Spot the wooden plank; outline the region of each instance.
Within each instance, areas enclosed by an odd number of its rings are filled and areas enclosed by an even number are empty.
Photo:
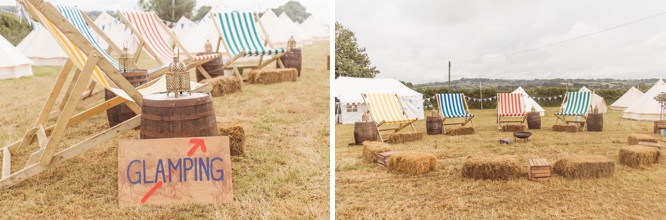
[[[658,149],[662,148],[661,147],[661,144],[652,142],[638,142],[637,145],[647,146],[650,147],[654,147]]]
[[[118,149],[118,202],[121,207],[144,205],[175,205],[187,203],[205,203],[216,204],[229,202],[233,200],[232,174],[229,141],[229,137],[225,136],[215,137],[197,137],[120,141]]]
[[[47,119],[49,118],[49,114],[53,108],[54,105],[64,85],[67,80],[67,77],[73,66],[73,63],[68,59],[65,63],[55,82],[44,106],[35,124],[35,126],[46,123]]]
[[[36,133],[37,135],[38,141],[40,148],[44,148],[46,147],[48,143],[48,139],[44,128],[42,125],[39,125]]]
[[[6,147],[1,151],[3,152],[2,169],[2,174],[0,179],[4,179],[10,176],[11,172],[11,154],[9,150],[10,149]]]
[[[92,28],[97,34],[99,36],[108,44],[111,51],[108,52],[115,52],[113,51],[120,53],[121,55],[123,51],[102,31],[86,13],[81,13],[81,14],[88,26]]]
[[[140,124],[140,116],[136,116],[111,128],[101,132],[94,136],[55,154],[53,156],[51,163],[47,165],[43,165],[39,163],[36,163],[12,174],[8,177],[0,180],[0,188],[7,188],[17,184],[29,178],[38,174],[47,169],[60,165],[67,160],[85,152],[88,150],[98,146],[103,143],[121,134],[139,126]]]

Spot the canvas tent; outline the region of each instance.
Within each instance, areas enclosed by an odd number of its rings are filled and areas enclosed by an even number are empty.
[[[280,20],[273,11],[269,9],[261,16],[260,20],[271,41],[273,44],[273,46],[278,48],[281,47],[283,48],[287,46],[288,41],[292,35],[287,28]],[[300,47],[302,44],[302,42],[297,42],[297,47]],[[263,32],[258,33],[264,37]]]
[[[534,106],[535,110],[535,111],[539,112],[542,117],[545,115],[545,110],[533,99],[529,96],[521,86],[520,85],[517,89],[512,92],[512,93],[516,93],[523,94],[522,98],[525,105],[525,111],[529,112],[529,110],[530,112]]]
[[[182,16],[174,26],[172,29],[175,35],[180,39],[186,39],[189,34],[191,34],[194,29],[196,28],[197,24],[184,16]]]
[[[590,99],[590,106],[591,104],[592,108],[597,107],[599,113],[606,113],[608,110],[608,108],[604,98],[598,95],[593,93]],[[580,90],[579,88],[579,92],[592,92],[587,87],[583,86]],[[593,109],[590,109],[590,113],[592,110]]]
[[[663,80],[659,80],[659,81],[629,107],[624,111],[623,118],[638,120],[655,121],[660,120],[660,116],[661,110],[660,104],[653,98],[662,93],[666,92],[666,84]]]
[[[312,38],[308,35],[301,31],[299,27],[285,14],[287,13],[283,13],[278,17],[282,24],[281,28],[286,28],[292,35],[294,38],[296,42],[301,43],[305,45],[308,45],[312,43]]]
[[[31,66],[32,62],[15,47],[8,41],[2,36],[0,36],[0,79],[6,79],[17,78],[25,76],[31,76],[33,75]]]
[[[62,66],[67,59],[66,55],[58,45],[51,35],[39,25],[35,25],[33,31],[26,36],[16,47],[20,51],[32,61],[34,66]]]
[[[611,105],[610,108],[612,110],[624,110],[626,109],[638,100],[644,93],[634,87],[631,87],[630,89]]]
[[[362,97],[360,93],[395,93],[399,95],[403,104],[404,110],[411,119],[415,117],[420,120],[424,118],[423,95],[405,86],[397,80],[393,79],[363,78],[340,77],[335,80],[336,93],[335,96],[339,103],[336,117],[336,123],[351,124],[361,121],[363,115],[367,110]]]
[[[299,28],[304,32],[309,35],[314,39],[312,40],[326,40],[329,38],[328,33],[329,31],[322,25],[318,24],[313,17],[314,16],[309,16],[304,22],[299,25]]]

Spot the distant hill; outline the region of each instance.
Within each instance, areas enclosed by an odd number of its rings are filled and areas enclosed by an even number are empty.
[[[512,90],[520,86],[526,89],[544,87],[578,88],[585,86],[591,89],[603,89],[626,88],[633,86],[639,87],[643,91],[649,89],[653,84],[659,80],[655,78],[647,79],[624,80],[616,79],[544,79],[522,80],[489,79],[487,78],[463,78],[458,80],[451,80],[451,87],[454,89],[474,89],[479,87],[479,83],[483,88],[495,88],[499,90]],[[423,89],[428,88],[448,87],[448,82],[431,82],[433,83],[418,84],[414,84],[413,88],[419,88]]]

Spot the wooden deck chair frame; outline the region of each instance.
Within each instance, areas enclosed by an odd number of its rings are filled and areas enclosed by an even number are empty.
[[[523,116],[502,116],[500,115],[499,104],[501,100],[499,93],[496,94],[497,100],[497,117],[498,129],[501,129],[502,123],[506,124],[517,123],[524,124],[527,118],[527,115],[524,111]],[[517,117],[522,117],[522,119],[518,120],[502,120],[502,118],[519,118]],[[523,106],[523,110],[525,110],[525,104],[523,99],[521,97],[520,101],[522,106]]]
[[[257,65],[247,65],[241,66],[236,64],[236,61],[245,56],[248,52],[244,51],[234,56],[231,55],[229,46],[225,40],[223,40],[223,35],[221,32],[220,27],[217,26],[214,20],[213,22],[218,33],[218,37],[216,49],[216,52],[219,52],[220,44],[224,46],[226,53],[223,54],[230,58],[228,62],[224,63],[223,68],[232,70],[234,74],[242,79],[241,73],[240,69],[248,68],[255,69],[260,69],[275,61],[279,68],[286,68],[280,58],[287,53],[290,52],[290,48],[287,48],[286,52],[274,55],[270,55],[273,57],[271,59],[264,61],[263,59],[265,55],[260,55]],[[270,46],[271,48],[275,48],[258,15],[255,11],[253,14],[255,21],[259,26],[265,37],[264,42],[264,46]],[[217,13],[211,11],[210,15],[212,19],[216,19],[215,16]]]
[[[46,3],[42,0],[19,0],[20,4],[33,16],[40,15],[56,28],[88,57],[82,68],[73,64],[71,57],[67,60],[57,78],[40,114],[32,128],[27,130],[22,139],[2,148],[3,157],[2,166],[2,174],[0,178],[0,188],[7,188],[36,175],[47,169],[60,165],[65,161],[85,152],[123,133],[140,125],[141,106],[143,99],[138,90],[155,82],[150,82],[135,89],[124,77],[123,78],[110,62],[101,55],[93,45],[88,42],[72,24],[64,18],[52,4]],[[98,114],[103,113],[108,109],[123,103],[127,104],[129,108],[138,115],[111,128],[103,130],[76,144],[67,147],[60,151],[56,152],[56,148],[61,142],[67,129]],[[80,101],[79,97],[71,94],[79,94],[83,92],[91,78],[96,66],[117,86],[124,91],[133,100],[127,100],[118,96],[95,106],[75,114],[76,106]],[[15,172],[11,173],[11,154],[16,153],[18,149],[27,147],[36,141],[39,148],[31,155],[23,168]],[[48,116],[60,94],[64,92],[66,81],[71,81],[65,93],[63,110],[59,114],[53,125],[48,125]],[[73,68],[77,69],[72,77],[68,76]],[[40,22],[45,22],[40,17]]]
[[[361,94],[363,99],[366,104],[367,112],[375,123],[378,136],[382,142],[387,141],[390,135],[394,134],[407,127],[407,126],[411,126],[413,132],[417,132],[413,124],[417,120],[415,119],[407,122],[401,123],[394,127],[388,127],[388,123],[384,121],[377,121],[374,115],[371,110],[371,106],[369,105],[367,99],[366,94]],[[404,109],[399,97],[397,94],[393,94],[396,99],[397,99],[400,106],[400,109]],[[383,131],[392,131],[386,134],[382,134]],[[383,135],[388,135],[385,139]],[[405,115],[405,113],[403,110],[402,114]],[[386,124],[387,126],[381,127]]]
[[[474,116],[473,114],[470,118],[469,116],[463,117],[451,117],[451,118],[444,116],[444,115],[441,108],[442,108],[440,100],[439,94],[436,94],[436,97],[437,105],[439,108],[437,111],[439,116],[443,118],[442,119],[443,126],[452,125],[460,125],[458,126],[463,127],[466,125],[471,122],[472,127],[474,128],[474,124],[473,120]],[[469,114],[469,110],[468,105],[466,101],[466,97],[464,94],[460,93],[461,97],[463,101],[465,113]],[[454,122],[446,123],[447,118],[448,119],[457,119],[455,118],[460,118],[464,120],[461,122]]]
[[[564,105],[568,100],[568,92],[565,92],[564,98],[562,103],[558,111],[559,112],[553,113],[556,117],[556,123],[560,122],[560,121],[565,124],[574,123],[576,123],[580,125],[580,130],[586,130],[587,123],[587,117],[591,108],[591,106],[588,108],[588,112],[584,115],[568,115],[574,117],[578,116],[582,118],[584,120],[568,120],[566,119],[566,115],[558,115],[557,113],[563,112],[564,110]],[[590,94],[594,94],[593,92]]]
[[[195,61],[192,55],[182,44],[171,29],[166,26],[164,22],[158,16],[152,12],[149,12],[154,15],[155,21],[158,25],[160,29],[167,33],[168,37],[173,41],[172,47],[179,49],[186,59],[182,61],[186,64],[188,70],[193,67],[200,71],[206,79],[213,79],[210,75],[201,65],[211,61],[210,59]],[[132,24],[122,11],[118,10],[117,14],[121,21],[130,28],[133,34],[137,36],[138,41],[138,46],[132,59],[135,63],[137,61],[143,49],[159,64],[163,66],[167,64],[162,61],[157,54],[157,52],[146,43],[146,37],[141,34]],[[156,78],[164,74],[168,69],[165,68],[164,71],[158,71],[150,74],[150,79]],[[216,52],[218,57],[222,55]]]

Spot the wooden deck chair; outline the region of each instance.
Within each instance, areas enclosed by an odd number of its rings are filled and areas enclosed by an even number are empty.
[[[240,77],[241,75],[239,68],[244,68],[261,69],[275,60],[280,68],[284,68],[283,64],[279,58],[289,51],[284,48],[274,48],[257,14],[249,12],[238,12],[234,11],[229,13],[211,13],[212,18],[219,35],[216,51],[219,51],[220,45],[224,45],[229,61],[224,64],[224,69],[232,69],[234,73]],[[259,60],[257,64],[240,66],[237,62],[241,57],[259,56]],[[264,42],[261,41],[257,30],[257,26],[261,28],[266,38]],[[265,55],[270,55],[271,59],[264,61],[263,59]]]
[[[129,130],[139,126],[143,95],[165,91],[165,78],[161,77],[135,88],[121,75],[109,59],[96,47],[54,6],[41,0],[18,0],[19,4],[32,16],[38,20],[54,38],[68,58],[54,83],[53,87],[33,127],[26,132],[22,139],[3,147],[0,151],[3,152],[2,171],[0,178],[0,188],[7,188],[38,174],[45,170],[56,166]],[[136,116],[111,128],[101,131],[82,141],[56,152],[64,136],[67,129],[98,114],[103,113],[108,109],[124,103],[135,112]],[[90,108],[77,113],[75,111],[80,99],[72,94],[80,94],[86,87],[90,80],[94,80],[98,84],[115,93],[116,97]],[[23,168],[15,172],[11,173],[11,154],[22,148],[27,147],[36,142],[39,147],[30,156]],[[56,99],[63,93],[65,102],[64,107],[52,125],[47,119],[48,115],[54,106]],[[210,91],[211,87],[192,82],[191,86],[195,91],[206,92]],[[63,88],[67,81],[71,81],[68,88]],[[69,76],[72,69],[76,70],[73,76]]]
[[[509,123],[525,123],[526,119],[525,105],[522,98],[522,94],[516,93],[497,93],[497,118],[498,128],[502,129],[501,128],[502,124]],[[517,117],[521,117],[520,120],[511,119],[505,120],[502,119],[513,118]]]
[[[368,111],[376,125],[377,131],[381,141],[386,141],[390,135],[394,134],[410,125],[414,133],[416,130],[412,123],[418,119],[414,118],[409,118],[404,111],[404,108],[397,94],[361,94],[368,110]],[[390,133],[381,134],[385,131],[390,131]],[[392,127],[388,127],[386,126],[397,125]]]
[[[139,42],[139,46],[135,52],[133,60],[137,60],[141,52],[142,48],[161,65],[167,65],[173,61],[174,53],[174,48],[178,49],[182,58],[183,55],[185,59],[181,59],[189,68],[194,67],[202,73],[207,80],[212,78],[201,65],[219,57],[219,53],[194,56],[184,47],[173,32],[164,23],[159,17],[152,12],[128,11],[118,11],[117,13],[120,19],[127,25],[137,38]],[[154,75],[151,74],[151,79],[160,76],[159,72]],[[167,38],[161,34],[166,32]],[[172,46],[167,42],[173,42]]]
[[[562,104],[558,112],[554,113],[557,118],[556,123],[560,121],[567,124],[571,122],[580,124],[582,129],[586,126],[586,122],[587,116],[591,108],[590,105],[591,96],[591,92],[587,91],[583,92],[568,92],[566,93]],[[565,116],[574,116],[574,120],[567,120]],[[578,120],[579,118],[583,118],[583,120]]]
[[[470,122],[471,122],[473,128],[474,126],[473,119],[474,115],[469,113],[469,109],[465,99],[465,95],[458,93],[445,93],[443,94],[437,94],[436,96],[439,110],[438,111],[439,115],[442,117],[443,125],[455,125],[464,126]],[[447,123],[446,120],[449,119],[453,119],[456,118],[461,118],[464,120],[461,122],[453,122]]]

